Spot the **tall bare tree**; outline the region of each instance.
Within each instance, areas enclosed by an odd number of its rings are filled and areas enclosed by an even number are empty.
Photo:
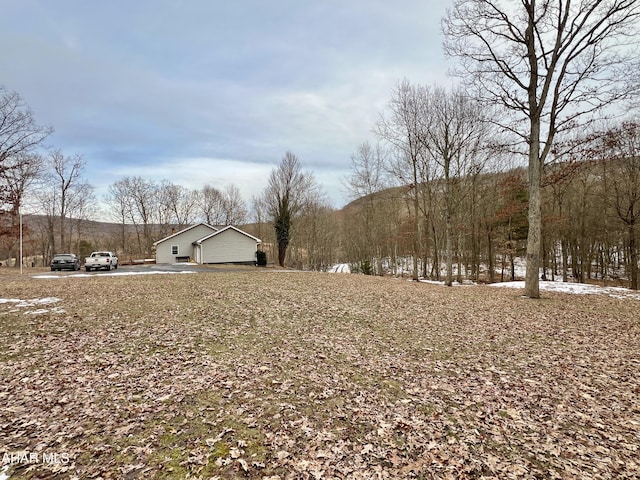
[[[493,104],[498,103],[511,112],[513,121],[500,123],[523,141],[528,159],[529,209],[529,228],[527,248],[526,296],[539,299],[539,274],[542,244],[541,187],[542,168],[553,146],[557,134],[592,116],[606,107],[637,92],[637,67],[638,63],[637,40],[640,15],[640,3],[636,0],[592,0],[572,1],[522,0],[515,2],[504,0],[456,0],[443,21],[446,54],[461,59],[459,72],[467,82],[476,86],[482,99]]]
[[[228,184],[222,192],[225,217],[224,225],[239,225],[246,222],[248,212],[246,203],[242,198],[240,191],[234,184]]]
[[[229,184],[222,191],[216,188],[206,184],[200,192],[202,201],[201,208],[203,214],[206,222],[212,225],[238,225],[246,222],[247,216],[247,206],[242,197],[238,188],[234,184]]]
[[[109,207],[109,212],[112,217],[117,220],[120,226],[120,231],[119,248],[121,253],[132,253],[127,240],[127,223],[133,220],[133,208],[132,199],[128,191],[128,183],[123,179],[109,186],[108,192],[105,197],[105,201]]]
[[[426,152],[440,168],[444,189],[446,278],[445,285],[452,286],[453,238],[453,220],[456,210],[470,190],[463,183],[468,182],[470,188],[472,179],[482,170],[484,162],[482,147],[488,133],[485,120],[478,102],[470,97],[461,89],[448,92],[439,86],[427,90],[423,120],[425,124],[424,129]]]
[[[151,180],[146,180],[139,176],[131,177],[127,176],[110,185],[107,200],[110,205],[112,214],[122,222],[121,239],[124,249],[126,224],[133,225],[137,243],[137,253],[143,255],[149,254],[153,241],[162,237],[165,232],[161,233],[156,232],[154,227],[164,220],[167,212],[160,210],[167,207],[162,205],[159,185]]]
[[[51,127],[43,126],[37,124],[33,113],[22,99],[18,93],[9,91],[0,85],[0,216],[3,217],[0,222],[0,236],[5,244],[12,245],[17,242],[19,226],[19,216],[27,188],[37,176],[41,168],[42,158],[34,151],[53,130]],[[18,267],[20,262],[15,262]]]
[[[204,217],[205,222],[211,225],[222,224],[223,198],[221,191],[214,187],[207,184],[201,189],[201,212]]]
[[[166,220],[170,223],[175,223],[181,229],[195,222],[197,208],[200,198],[198,190],[191,190],[180,185],[176,185],[166,180],[161,183],[159,189],[159,193],[163,203],[162,208],[167,211]]]
[[[300,214],[308,199],[318,189],[312,174],[302,171],[298,157],[291,152],[286,152],[279,165],[271,171],[268,184],[263,193],[263,200],[274,227],[278,249],[278,262],[280,266],[284,266],[287,249],[291,240],[292,226],[296,218]]]
[[[90,197],[90,193],[91,189],[83,177],[84,169],[86,163],[80,155],[66,156],[57,149],[49,155],[48,159],[55,189],[54,194],[58,200],[57,214],[60,222],[60,248],[64,251],[70,251],[70,244],[67,235],[67,220],[74,210],[83,208],[84,204]]]
[[[45,138],[51,134],[53,130],[51,127],[41,126],[37,124],[33,113],[25,103],[17,92],[10,92],[0,85],[0,208],[4,208],[10,202],[12,210],[14,200],[8,182],[21,179],[16,170],[28,171],[28,164],[38,159],[28,154],[36,147],[40,145]]]
[[[635,122],[626,122],[618,126],[610,129],[601,136],[603,157],[601,161],[604,175],[605,194],[617,217],[624,225],[626,230],[627,270],[631,289],[638,290],[640,269],[640,247],[638,237],[638,224],[640,224],[640,124]]]
[[[350,196],[354,200],[359,199],[358,211],[363,213],[359,216],[362,226],[362,231],[356,231],[355,237],[360,240],[359,251],[360,261],[370,261],[375,257],[376,265],[376,274],[383,275],[382,264],[382,228],[385,222],[381,215],[386,214],[380,206],[380,201],[376,201],[376,194],[388,187],[386,172],[387,167],[383,150],[379,144],[374,147],[369,142],[364,142],[358,148],[356,153],[351,156],[351,175],[344,180]],[[351,231],[355,230],[352,222],[346,227]]]
[[[431,173],[425,154],[424,116],[425,94],[425,88],[413,85],[405,79],[396,87],[388,106],[388,111],[386,115],[382,115],[375,128],[375,132],[380,139],[388,143],[396,153],[397,159],[393,172],[404,185],[409,185],[412,206],[413,244],[413,279],[417,281],[419,277],[419,260],[423,254],[423,224],[420,213],[428,217],[429,205],[425,206],[424,200],[428,197],[429,181]]]
[[[43,177],[37,193],[40,204],[40,208],[45,214],[49,238],[50,254],[71,251],[71,238],[73,229],[79,226],[72,219],[76,220],[89,212],[93,200],[93,190],[84,177],[85,160],[79,155],[65,155],[59,150],[53,150],[45,157],[45,168]]]

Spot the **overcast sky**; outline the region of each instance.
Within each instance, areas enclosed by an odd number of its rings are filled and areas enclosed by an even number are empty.
[[[139,0],[88,1],[84,0],[0,0],[0,84],[19,93],[32,109],[39,123],[53,126],[56,132],[47,142],[67,154],[82,154],[87,163],[87,176],[101,198],[110,184],[125,176],[139,175],[156,180],[166,179],[186,187],[199,188],[206,184],[221,188],[233,182],[248,201],[265,187],[269,173],[288,150],[298,155],[304,169],[312,171],[336,209],[348,203],[341,180],[349,173],[350,157],[362,141],[375,140],[371,131],[398,81],[405,78],[415,83],[450,85],[446,72],[451,66],[442,53],[440,21],[450,1],[444,0]]]

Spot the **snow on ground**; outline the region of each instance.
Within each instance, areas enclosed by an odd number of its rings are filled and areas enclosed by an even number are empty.
[[[635,292],[626,288],[620,287],[604,287],[590,284],[553,281],[540,281],[540,290],[583,295],[587,294],[598,295],[605,295],[615,298],[630,298],[640,300],[640,292]],[[512,281],[490,284],[491,287],[511,288],[518,289],[524,289],[525,281]],[[350,273],[349,264],[343,263],[332,266],[328,271],[331,273]],[[437,281],[424,279],[420,279],[420,283],[425,283],[439,285],[444,285],[444,281]],[[463,283],[453,282],[453,286],[471,286],[476,285],[470,281],[463,281]],[[522,275],[524,275],[525,270],[522,263]]]
[[[563,282],[540,281],[539,286],[540,290],[576,294],[587,294],[606,295],[615,298],[632,298],[640,300],[640,292],[635,292],[626,288],[618,287],[604,287],[590,284]],[[512,282],[506,282],[490,284],[491,287],[514,288],[524,289],[525,285],[525,281],[516,281]]]
[[[328,273],[351,273],[350,266],[348,263],[341,263],[335,265],[328,269]]]
[[[18,312],[24,309],[24,314],[38,315],[50,312],[58,314],[65,313],[67,312],[59,306],[55,306],[52,308],[38,308],[34,310],[29,309],[35,307],[40,307],[43,305],[50,305],[61,301],[61,298],[51,297],[45,297],[45,298],[25,300],[17,299],[8,299],[0,298],[0,305],[10,304],[7,313]]]

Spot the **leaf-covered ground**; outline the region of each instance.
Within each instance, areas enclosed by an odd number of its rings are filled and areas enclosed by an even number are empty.
[[[470,287],[453,288],[366,276],[254,271],[207,274],[41,279],[0,275],[0,297],[17,301],[0,303],[0,452],[9,478],[120,479],[155,478],[352,479],[457,478],[638,478],[640,474],[640,301],[629,299],[548,293],[539,301],[524,299],[517,290]]]

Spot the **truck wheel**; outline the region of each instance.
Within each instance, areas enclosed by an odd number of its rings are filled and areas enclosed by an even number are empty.
[[[111,265],[107,265],[106,268],[107,271],[110,271],[111,269]]]

